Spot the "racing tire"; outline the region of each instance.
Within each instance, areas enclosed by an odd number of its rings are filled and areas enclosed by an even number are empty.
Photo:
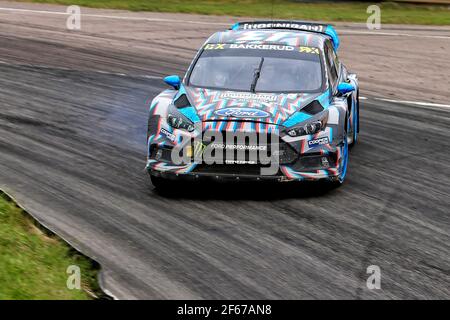
[[[351,148],[356,145],[357,141],[358,141],[359,125],[359,92],[357,92],[356,100],[356,104],[355,113],[353,117],[354,121],[354,126],[352,134],[352,139],[350,144],[349,145],[350,149]]]
[[[341,186],[344,183],[347,171],[348,166],[349,154],[349,145],[347,137],[347,134],[349,126],[349,122],[347,119],[347,129],[345,132],[345,136],[343,140],[342,155],[343,161],[341,173],[339,175],[336,180],[331,180],[330,183],[331,187],[334,188]]]

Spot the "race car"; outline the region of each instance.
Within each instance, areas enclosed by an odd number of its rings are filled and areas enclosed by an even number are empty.
[[[357,76],[349,72],[336,55],[340,42],[335,29],[330,25],[299,21],[256,21],[236,23],[228,30],[213,34],[199,50],[183,78],[175,75],[167,76],[164,80],[171,88],[160,93],[150,104],[147,135],[148,155],[146,168],[156,188],[173,187],[175,182],[182,179],[247,180],[305,181],[314,180],[324,180],[335,186],[341,185],[346,177],[349,155],[349,147],[357,142],[359,130],[359,89]]]

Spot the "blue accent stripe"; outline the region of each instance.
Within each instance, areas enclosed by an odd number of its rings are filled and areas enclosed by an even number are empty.
[[[317,98],[317,99],[321,105],[322,105],[324,109],[328,109],[330,102],[330,89],[329,89],[326,91]]]
[[[340,45],[340,41],[336,31],[331,25],[328,25],[325,31],[326,34],[331,37],[333,44],[334,47],[336,51],[337,51]]]
[[[301,112],[297,112],[282,124],[285,125],[283,126],[290,127],[297,124],[307,120],[312,117],[311,116],[305,113]]]
[[[190,120],[195,123],[200,121],[200,120],[199,116],[198,116],[195,108],[191,106],[189,107],[185,107],[177,110]]]
[[[346,137],[345,140],[342,153],[343,153],[343,157],[342,170],[341,174],[339,178],[341,182],[343,182],[345,178],[347,170],[348,164],[348,145]]]

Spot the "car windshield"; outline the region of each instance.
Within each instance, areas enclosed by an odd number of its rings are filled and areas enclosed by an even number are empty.
[[[269,92],[315,92],[321,90],[323,79],[322,67],[319,48],[309,47],[297,47],[280,45],[230,44],[207,44],[192,70],[189,77],[189,84],[193,86],[218,89],[244,91]]]

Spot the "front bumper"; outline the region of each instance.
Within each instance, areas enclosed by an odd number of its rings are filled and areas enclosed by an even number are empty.
[[[208,165],[200,162],[195,159],[188,163],[180,165],[173,162],[171,152],[175,147],[182,145],[187,146],[182,142],[181,135],[187,135],[183,130],[172,130],[169,142],[168,135],[159,133],[150,136],[148,143],[148,159],[146,168],[150,175],[158,176],[170,179],[185,179],[189,180],[206,179],[220,181],[238,181],[242,180],[259,181],[269,180],[274,181],[337,180],[341,172],[341,148],[330,127],[319,134],[294,138],[285,136],[281,137],[277,127],[269,127],[275,133],[277,142],[277,149],[280,153],[276,169],[269,174],[261,169],[268,167],[257,162],[250,164],[235,163],[231,164],[212,164]],[[321,144],[317,143],[323,137],[327,143]],[[197,133],[191,133],[189,139],[195,138]],[[193,146],[193,153],[197,152]],[[316,141],[312,145],[310,141]]]
[[[242,181],[267,181],[282,182],[305,181],[319,181],[323,180],[330,181],[338,181],[338,175],[314,175],[314,173],[308,173],[306,172],[298,174],[306,175],[293,178],[289,178],[285,176],[266,176],[258,175],[260,176],[240,174],[242,175],[230,174],[226,174],[200,173],[202,174],[192,173],[180,174],[172,172],[166,172],[153,170],[149,170],[149,174],[154,176],[161,177],[172,180],[197,181],[237,182]]]
[[[270,167],[256,164],[249,165],[227,164],[216,164],[192,163],[179,166],[163,161],[158,161],[154,159],[149,159],[146,167],[149,174],[170,179],[201,180],[230,181],[277,181],[281,182],[296,181],[337,180],[340,174],[339,166],[340,161],[337,154],[328,152],[325,154],[318,154],[299,157],[296,161],[291,164],[275,164],[276,168],[271,172],[276,171],[276,173],[271,174],[267,174],[262,170]],[[318,166],[319,162],[324,162],[323,159],[327,159],[328,167]]]

